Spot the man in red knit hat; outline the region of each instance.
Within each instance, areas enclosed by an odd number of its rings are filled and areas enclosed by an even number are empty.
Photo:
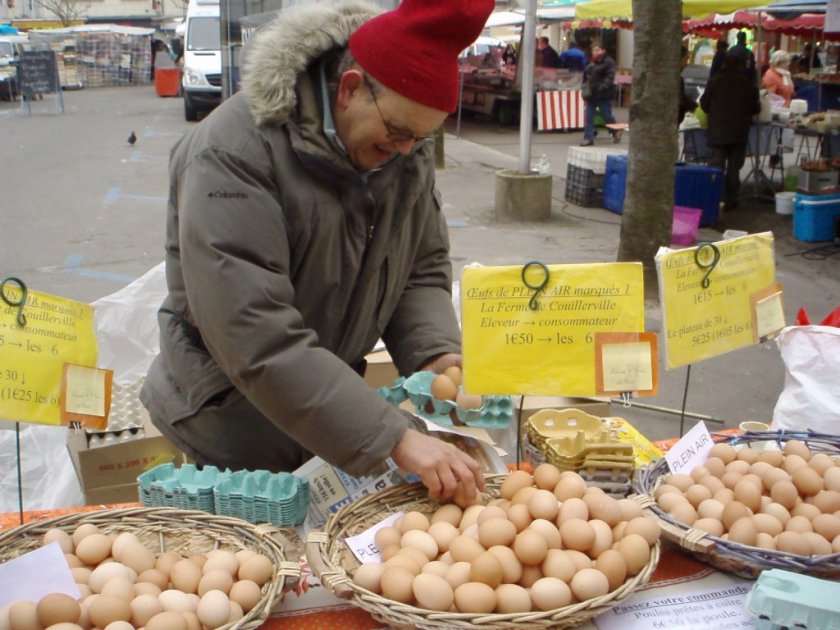
[[[150,369],[141,396],[156,427],[199,463],[239,469],[293,470],[315,453],[354,476],[369,473],[389,458],[424,481],[432,497],[471,496],[484,484],[477,463],[463,452],[424,433],[412,417],[387,403],[363,382],[364,357],[381,337],[402,375],[460,364],[460,332],[451,299],[452,275],[446,226],[436,191],[432,134],[458,105],[458,53],[478,37],[494,5],[493,0],[404,0],[396,10],[378,14],[377,8],[360,1],[326,2],[283,11],[250,42],[243,73],[243,88],[187,134],[173,149],[170,165],[171,182],[165,245],[169,294],[160,309],[160,353]]]

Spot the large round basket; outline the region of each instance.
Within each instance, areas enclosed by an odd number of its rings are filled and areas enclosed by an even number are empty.
[[[700,560],[725,572],[753,579],[766,569],[780,569],[820,577],[835,578],[840,577],[840,553],[816,556],[804,556],[744,545],[720,538],[676,520],[657,505],[654,499],[654,492],[669,472],[666,460],[662,459],[639,472],[636,479],[637,491],[646,498],[642,502],[645,511],[660,523],[664,537],[674,542]],[[813,453],[823,452],[833,457],[840,457],[840,436],[809,432],[752,432],[716,440],[733,446],[772,442],[780,450],[788,440],[800,440],[807,443]]]
[[[299,577],[299,564],[285,561],[284,549],[289,544],[276,526],[255,525],[239,519],[214,515],[205,512],[167,508],[128,508],[79,513],[31,523],[0,533],[0,563],[41,547],[44,533],[52,528],[60,528],[70,534],[79,526],[85,523],[96,525],[104,534],[132,532],[151,550],[157,555],[166,551],[174,551],[186,555],[205,553],[217,548],[233,550],[248,549],[266,556],[273,562],[275,570],[272,579],[263,586],[261,600],[241,620],[222,626],[226,630],[247,630],[257,628],[266,620],[273,606],[281,601],[285,581]]]
[[[321,531],[312,531],[307,539],[306,556],[312,570],[336,596],[348,599],[355,605],[366,610],[377,620],[396,628],[501,629],[569,628],[578,626],[609,609],[629,596],[635,588],[647,582],[654,570],[659,558],[659,542],[652,548],[650,561],[641,571],[612,592],[600,597],[553,610],[511,614],[481,614],[442,612],[428,610],[390,600],[358,586],[352,581],[350,574],[359,564],[344,542],[346,537],[358,534],[395,512],[420,511],[430,515],[440,504],[427,498],[427,489],[420,484],[401,484],[363,498],[342,508],[330,518]],[[500,485],[505,475],[488,477],[484,498],[488,500],[498,497]]]

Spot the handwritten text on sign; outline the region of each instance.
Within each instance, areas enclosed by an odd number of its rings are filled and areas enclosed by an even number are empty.
[[[772,234],[768,232],[714,243],[721,257],[710,271],[697,265],[694,248],[669,252],[656,257],[664,319],[663,325],[666,342],[666,363],[668,368],[674,368],[726,353],[754,343],[752,295],[772,285],[775,280],[775,267]],[[708,272],[709,286],[704,288],[701,283]],[[711,251],[707,246],[703,252]]]
[[[474,394],[592,395],[596,393],[594,337],[597,332],[642,332],[644,327],[644,294],[642,265],[638,263],[601,263],[572,265],[548,265],[548,274],[536,267],[534,277],[527,278],[531,287],[541,287],[536,292],[523,282],[522,266],[467,268],[462,274],[461,293],[465,390]]]
[[[708,429],[701,420],[665,453],[665,458],[670,471],[675,474],[690,474],[693,469],[705,463],[714,444]]]
[[[22,328],[16,321],[17,307],[0,304],[0,419],[6,420],[60,425],[60,394],[64,363],[95,367],[97,351],[94,327],[94,309],[89,305],[30,290],[23,310],[27,323]],[[20,288],[6,286],[5,294],[13,302],[21,300]]]

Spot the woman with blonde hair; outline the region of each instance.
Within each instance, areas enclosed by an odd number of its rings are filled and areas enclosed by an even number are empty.
[[[794,91],[794,85],[788,68],[791,60],[790,55],[784,51],[779,50],[773,53],[770,58],[770,66],[762,78],[762,86],[767,89],[770,93],[784,97],[784,108],[789,107]]]

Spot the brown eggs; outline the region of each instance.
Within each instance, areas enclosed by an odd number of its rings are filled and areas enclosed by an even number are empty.
[[[443,401],[446,400],[450,400],[454,401],[457,391],[457,386],[450,377],[444,374],[438,374],[432,381],[430,387],[430,392],[433,398]]]
[[[90,524],[85,524],[69,534],[60,529],[48,530],[42,544],[58,543],[65,552],[71,572],[81,594],[80,600],[58,593],[48,594],[40,602],[16,601],[0,612],[0,629],[8,625],[15,630],[41,630],[46,627],[70,630],[94,627],[112,630],[132,630],[139,627],[148,630],[209,630],[234,622],[258,605],[263,595],[260,584],[247,578],[235,579],[240,564],[251,564],[244,572],[252,574],[264,584],[273,577],[274,567],[270,559],[249,549],[233,550],[221,548],[186,559],[173,550],[156,556],[134,533],[107,533]],[[126,564],[117,561],[113,554],[119,555]],[[188,592],[173,588],[175,582]],[[414,549],[425,561],[427,557]],[[80,567],[83,562],[92,564]]]
[[[603,595],[621,586],[650,562],[651,546],[657,544],[660,532],[658,524],[642,515],[641,506],[633,500],[617,501],[597,488],[589,488],[578,473],[560,472],[551,464],[540,465],[533,476],[522,470],[514,471],[501,482],[501,499],[463,509],[445,504],[432,514],[408,513],[398,518],[395,527],[378,528],[374,536],[383,563],[364,563],[352,574],[356,585],[393,600],[431,610],[478,614],[526,612],[554,609]],[[680,495],[680,500],[691,508],[690,504]]]
[[[704,465],[696,467],[689,475],[667,475],[653,493],[659,508],[678,520],[713,536],[722,537],[743,545],[777,550],[799,555],[819,555],[837,552],[840,547],[840,490],[840,461],[824,453],[812,453],[806,443],[790,439],[782,450],[753,451],[748,447],[733,448],[730,444],[716,444]],[[622,533],[632,532],[628,522]],[[712,491],[711,499],[701,487]]]

